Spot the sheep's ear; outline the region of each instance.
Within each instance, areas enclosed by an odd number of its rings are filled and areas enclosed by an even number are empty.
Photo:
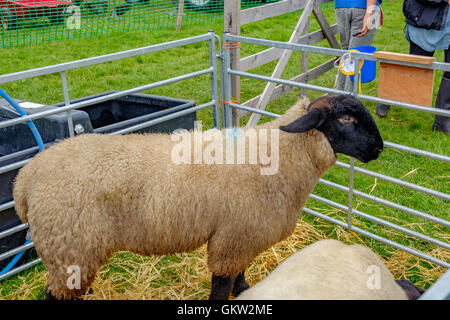
[[[295,133],[299,133],[308,131],[312,129],[317,128],[323,123],[326,118],[326,114],[324,111],[317,109],[312,109],[312,110],[300,118],[289,124],[285,126],[280,126],[280,129],[286,132]]]

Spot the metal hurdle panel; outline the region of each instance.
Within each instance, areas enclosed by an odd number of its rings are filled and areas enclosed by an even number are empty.
[[[123,134],[139,130],[162,122],[207,108],[212,106],[214,117],[214,128],[220,128],[219,92],[218,87],[218,72],[216,48],[216,39],[220,45],[220,37],[210,30],[207,34],[144,47],[76,61],[3,75],[0,76],[0,84],[15,81],[56,73],[60,73],[62,82],[62,89],[66,106],[56,108],[33,114],[0,122],[0,128],[7,127],[59,113],[67,113],[68,126],[71,137],[75,135],[71,115],[71,110],[80,109],[87,106],[146,90],[204,75],[210,75],[211,89],[211,101],[194,107],[189,108],[112,133],[115,134]],[[182,75],[172,78],[156,82],[91,99],[71,104],[70,101],[66,75],[66,71],[127,58],[197,43],[207,41],[209,48],[209,68]],[[41,262],[40,257],[32,261],[15,268],[0,276],[0,280],[4,279]],[[19,253],[34,247],[32,240],[30,243],[20,246],[4,253],[0,254],[0,261],[11,257]],[[22,230],[28,229],[28,223],[24,223],[0,232],[0,239],[13,234]],[[30,160],[24,160],[0,168],[0,174],[20,168]],[[5,210],[14,207],[14,200],[0,205],[0,214]]]
[[[350,164],[337,161],[336,166],[344,168],[349,170],[349,187],[345,186],[320,178],[319,183],[348,193],[348,205],[343,205],[311,193],[310,198],[339,209],[347,213],[347,223],[341,221],[306,207],[302,209],[305,212],[366,236],[412,254],[443,267],[450,268],[450,263],[436,258],[424,253],[352,225],[352,216],[362,217],[374,223],[388,227],[446,249],[450,251],[450,244],[391,222],[360,211],[353,208],[353,197],[357,196],[424,219],[446,227],[450,227],[450,221],[365,193],[354,189],[354,172],[372,177],[448,201],[450,201],[450,195],[442,192],[427,188],[362,168],[355,166],[354,159],[350,157]],[[249,107],[232,102],[231,87],[231,75],[265,81],[332,94],[350,94],[348,92],[310,84],[302,83],[235,70],[230,68],[230,50],[225,50],[237,44],[248,44],[328,55],[340,57],[349,52],[339,49],[327,48],[247,37],[233,35],[224,31],[223,38],[224,45],[223,60],[224,92],[224,127],[232,127],[232,109],[235,108],[248,111],[275,118],[281,115]],[[375,58],[373,54],[357,52],[352,52],[352,56],[355,60],[355,76],[352,94],[358,99],[402,107],[421,112],[426,112],[450,117],[450,111],[426,107],[418,105],[385,99],[358,93],[358,69],[361,60],[376,61],[444,71],[450,71],[450,63],[434,62],[430,65],[426,65]],[[450,157],[386,141],[383,146],[403,152],[414,154],[450,164]]]

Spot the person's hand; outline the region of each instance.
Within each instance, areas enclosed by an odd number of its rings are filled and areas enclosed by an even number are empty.
[[[373,9],[371,10],[367,10],[365,15],[363,19],[363,26],[361,30],[359,30],[358,34],[355,36],[361,37],[365,36],[370,30],[369,26],[370,26],[374,14],[374,10]]]

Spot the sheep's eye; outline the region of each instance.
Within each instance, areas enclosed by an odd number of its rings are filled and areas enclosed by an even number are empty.
[[[344,115],[338,118],[338,120],[339,122],[344,124],[347,123],[354,123],[355,121],[355,120],[352,116],[348,115]]]

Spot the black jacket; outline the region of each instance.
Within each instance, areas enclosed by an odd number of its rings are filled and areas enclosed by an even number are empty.
[[[448,0],[405,0],[403,4],[403,13],[406,19],[406,23],[420,28],[442,30],[445,25],[449,8]]]

